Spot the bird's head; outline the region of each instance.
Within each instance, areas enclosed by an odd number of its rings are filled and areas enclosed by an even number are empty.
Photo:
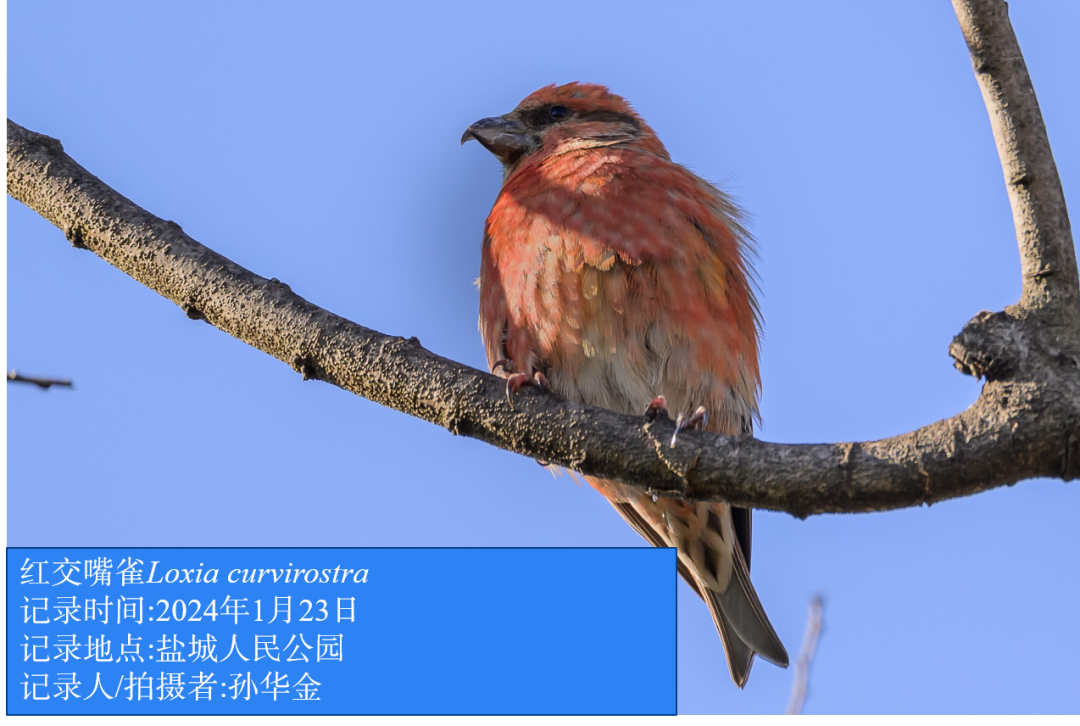
[[[461,144],[474,138],[501,161],[507,176],[529,158],[543,158],[576,150],[624,144],[631,144],[667,159],[667,152],[655,133],[624,99],[600,85],[575,82],[560,86],[553,85],[542,88],[528,96],[512,111],[504,115],[482,119],[470,125],[461,137]]]

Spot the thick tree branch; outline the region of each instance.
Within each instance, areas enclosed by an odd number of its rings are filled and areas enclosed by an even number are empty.
[[[961,371],[988,378],[981,397],[965,412],[903,435],[875,442],[807,445],[785,445],[698,432],[683,433],[675,450],[667,445],[674,425],[668,420],[651,421],[563,401],[525,388],[508,407],[503,380],[440,357],[422,348],[417,340],[383,335],[325,311],[293,293],[285,283],[256,275],[193,240],[174,222],[161,220],[115,192],[72,160],[57,141],[8,122],[8,192],[64,231],[74,246],[88,249],[180,306],[190,318],[202,319],[290,365],[306,378],[322,380],[387,406],[508,450],[633,485],[658,494],[786,511],[801,517],[816,513],[876,511],[931,503],[1041,476],[1073,479],[1080,464],[1080,332],[1076,265],[1063,198],[1033,91],[1001,0],[955,1],[984,88],[996,89],[987,96],[1013,202],[1024,266],[1024,298],[1004,313],[982,313],[968,323],[949,349]]]

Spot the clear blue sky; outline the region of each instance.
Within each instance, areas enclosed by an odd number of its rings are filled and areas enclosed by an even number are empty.
[[[431,350],[477,367],[485,362],[476,326],[480,234],[501,179],[498,163],[478,146],[457,146],[466,123],[506,111],[540,85],[580,80],[604,83],[633,102],[679,161],[734,193],[752,214],[764,314],[762,439],[789,442],[871,439],[900,433],[965,409],[981,386],[952,369],[947,344],[972,315],[1015,302],[1020,288],[1017,250],[1000,167],[968,55],[948,2],[672,3],[662,12],[652,3],[412,3],[132,2],[85,3],[14,0],[9,4],[9,117],[61,140],[72,156],[118,191],[249,269],[281,279],[316,304],[388,334],[416,335]],[[597,494],[516,457],[317,383],[184,313],[86,251],[73,250],[61,233],[17,202],[9,201],[9,369],[74,378],[76,391],[9,387],[9,545],[185,546],[634,546],[643,543]],[[754,581],[775,626],[793,654],[798,650],[811,593],[825,593],[827,622],[812,676],[807,712],[1076,712],[1080,707],[1080,485],[1040,480],[923,510],[802,520],[761,512],[755,520]],[[1074,67],[1080,2],[1012,2],[1014,22],[1032,74],[1068,195],[1080,188],[1080,105]],[[792,674],[759,661],[744,692],[733,687],[707,609],[684,587],[680,595],[680,711],[692,713],[782,711]]]

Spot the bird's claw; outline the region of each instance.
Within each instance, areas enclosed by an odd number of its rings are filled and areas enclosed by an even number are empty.
[[[707,422],[707,413],[704,406],[699,406],[690,416],[682,412],[677,413],[675,429],[669,446],[675,447],[680,432],[687,429],[701,429]],[[654,421],[660,418],[670,419],[667,409],[667,401],[663,395],[659,395],[650,402],[644,414],[647,420]]]
[[[676,445],[678,436],[681,431],[688,429],[701,429],[707,422],[707,413],[704,406],[700,406],[689,416],[682,412],[677,415],[675,430],[672,437],[670,445],[673,449]]]
[[[654,421],[660,418],[668,419],[667,402],[665,396],[661,395],[653,399],[649,404],[644,413],[647,420]]]
[[[541,371],[536,371],[532,377],[522,373],[513,373],[507,378],[506,391],[507,399],[510,405],[513,410],[513,395],[521,388],[527,386],[535,386],[542,392],[546,390],[549,384],[545,375]]]

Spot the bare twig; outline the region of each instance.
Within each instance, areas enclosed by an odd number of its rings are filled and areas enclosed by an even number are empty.
[[[810,602],[807,623],[801,650],[795,665],[792,689],[786,715],[798,715],[802,713],[808,690],[809,671],[814,657],[823,625],[823,597],[819,594],[814,596]]]
[[[1000,313],[980,313],[967,324],[949,348],[959,370],[988,380],[979,399],[964,413],[882,441],[792,446],[692,431],[680,437],[678,449],[668,447],[673,425],[570,403],[530,390],[522,391],[511,410],[505,401],[503,380],[437,356],[421,347],[417,340],[383,335],[323,310],[292,292],[283,282],[258,276],[196,242],[175,223],[153,216],[107,186],[68,157],[58,141],[8,122],[8,192],[60,228],[75,247],[88,249],[180,306],[189,317],[206,321],[288,364],[306,378],[320,379],[395,409],[508,450],[664,495],[786,511],[796,515],[886,510],[955,498],[1039,476],[1074,479],[1080,469],[1080,330],[1076,262],[1063,198],[1035,97],[1001,0],[954,0],[986,96],[1010,189],[1024,269],[1024,294],[1019,303]]]
[[[73,388],[73,381],[66,379],[41,378],[21,375],[16,370],[12,369],[7,375],[8,382],[15,382],[32,384],[46,390],[53,386]]]

